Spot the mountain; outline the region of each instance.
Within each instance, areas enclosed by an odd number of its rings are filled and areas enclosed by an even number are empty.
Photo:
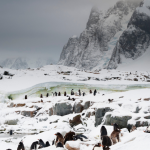
[[[16,69],[20,69],[35,68],[39,68],[46,65],[54,64],[57,63],[53,60],[49,58],[38,58],[32,59],[34,58],[30,59],[32,58],[16,57],[18,58],[8,58],[0,62],[0,66],[4,67],[5,68]]]
[[[138,59],[142,64],[144,60],[145,62],[145,64],[143,64],[143,68],[146,64],[147,56],[148,55],[149,57],[149,52],[147,52],[145,56],[144,54],[147,50],[148,51],[150,51],[150,15],[150,2],[149,0],[145,0],[145,1],[141,3],[139,7],[135,10],[128,24],[127,28],[120,37],[118,42],[114,50],[110,61],[108,67],[108,69],[115,69],[120,65],[118,64],[123,64],[124,67],[126,65],[124,64],[131,65],[134,61],[131,60],[136,60],[136,63],[138,63]],[[141,59],[142,61],[142,62],[140,61]],[[130,63],[130,64],[128,63],[129,61]]]
[[[90,14],[89,19],[87,23],[86,28],[80,35],[80,37],[74,36],[70,38],[68,42],[63,48],[58,64],[61,65],[71,66],[79,68],[83,68],[89,70],[97,68],[105,68],[107,67],[111,57],[114,48],[119,38],[126,29],[130,19],[133,13],[136,8],[140,3],[140,1],[138,0],[136,2],[131,0],[127,0],[123,1],[119,1],[105,13],[99,11],[97,7],[93,7]]]

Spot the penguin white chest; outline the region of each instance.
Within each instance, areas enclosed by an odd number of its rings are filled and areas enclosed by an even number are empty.
[[[103,150],[102,146],[100,147],[95,147],[94,150]]]

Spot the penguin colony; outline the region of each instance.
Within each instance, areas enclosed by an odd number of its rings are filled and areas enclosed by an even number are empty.
[[[100,130],[100,142],[95,145],[94,146],[92,150],[110,150],[110,146],[117,143],[118,142],[120,142],[120,135],[119,135],[121,131],[119,128],[118,124],[115,123],[113,126],[113,131],[110,136],[108,136],[107,129],[103,125]],[[76,136],[75,132],[69,131],[71,132],[66,133],[64,137],[63,136],[62,134],[58,132],[54,135],[56,135],[56,140],[54,139],[51,144],[56,146],[56,148],[64,147],[67,141],[74,141],[78,140],[83,141],[89,141],[87,137],[86,136],[82,134],[77,134]],[[30,147],[30,150],[35,150],[40,149],[51,146],[48,140],[45,144],[42,139],[38,139],[38,140],[32,143]],[[17,150],[25,150],[25,147],[22,140],[21,142],[20,140]],[[150,126],[148,126],[145,132],[148,133],[150,133]],[[10,150],[12,149],[8,149],[6,150]]]

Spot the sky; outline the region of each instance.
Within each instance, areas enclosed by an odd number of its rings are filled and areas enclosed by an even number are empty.
[[[67,42],[69,38],[75,35],[79,36],[81,32],[85,29],[90,13],[92,7],[97,6],[101,10],[105,10],[114,5],[117,0],[0,0],[0,60],[11,57],[17,57],[21,56],[30,57],[49,57],[54,60],[58,61],[63,47]]]

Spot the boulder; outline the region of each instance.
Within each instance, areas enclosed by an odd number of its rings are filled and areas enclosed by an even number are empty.
[[[53,108],[53,115],[57,115],[62,116],[70,114],[74,113],[73,112],[73,108],[71,104],[69,103],[65,103],[67,102],[63,103],[65,102],[61,103],[56,103]]]
[[[36,115],[37,111],[23,111],[22,110],[21,115],[28,117],[34,117]]]
[[[53,109],[51,107],[49,110],[49,116],[52,116],[53,114]]]
[[[120,128],[127,128],[128,124],[128,120],[129,120],[133,117],[131,116],[115,116],[111,114],[109,114],[105,116],[105,120],[104,125],[111,125],[115,123],[117,123],[118,124]]]
[[[77,113],[81,113],[83,110],[83,104],[82,106],[81,102],[75,102],[74,107],[74,112]]]
[[[82,124],[81,117],[81,115],[79,115],[75,116],[72,120],[69,120],[69,123],[71,127],[75,126],[79,124]]]
[[[95,113],[95,126],[96,126],[100,125],[105,114],[107,112],[113,111],[110,107],[107,107],[103,108],[98,108]]]
[[[9,120],[5,121],[4,125],[5,124],[12,125],[17,125],[17,124],[19,120],[17,119],[13,119],[15,120]]]
[[[84,109],[88,109],[90,106],[90,101],[86,101],[88,102],[85,102],[84,107],[83,105]]]

